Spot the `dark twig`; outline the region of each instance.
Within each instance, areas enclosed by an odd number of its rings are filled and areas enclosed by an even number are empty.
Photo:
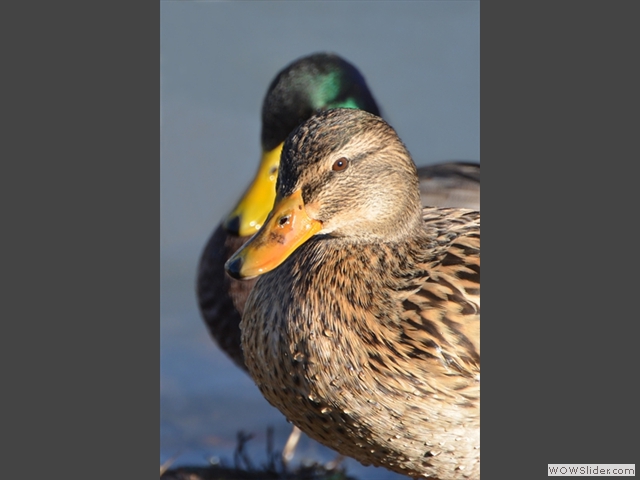
[[[243,461],[248,471],[253,471],[254,469],[253,465],[250,459],[245,450],[246,443],[254,437],[254,434],[247,434],[240,430],[237,435],[237,439],[238,443],[237,447],[234,453],[234,462],[236,469],[241,469],[240,462],[240,458]]]

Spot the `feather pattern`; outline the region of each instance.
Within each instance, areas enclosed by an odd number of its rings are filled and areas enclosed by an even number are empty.
[[[316,108],[325,109],[331,106],[339,106],[344,99],[351,101],[359,108],[377,114],[378,108],[361,73],[352,65],[336,55],[320,53],[298,59],[278,73],[268,89],[262,108],[262,147],[264,152],[281,143],[297,125],[311,116]],[[246,370],[241,343],[240,323],[247,298],[256,280],[237,281],[224,273],[224,263],[251,237],[240,235],[230,227],[228,220],[220,223],[209,238],[199,261],[196,286],[199,307],[210,334],[222,350],[242,369]],[[422,167],[418,171],[423,205],[479,208],[479,164],[460,162],[452,162]],[[335,90],[326,87],[326,79],[332,80],[339,88]]]
[[[446,479],[479,478],[480,376],[480,213],[469,209],[420,207],[415,166],[393,129],[378,117],[359,111],[338,109],[320,114],[300,126],[285,143],[278,188],[279,197],[301,188],[306,209],[326,227],[297,248],[278,268],[259,276],[246,304],[241,326],[243,347],[249,372],[267,400],[310,437],[364,463],[385,467],[410,476]],[[376,198],[382,206],[378,216],[364,221],[363,210]],[[350,160],[349,169],[334,175],[328,168],[337,157]],[[336,135],[344,140],[336,146]]]

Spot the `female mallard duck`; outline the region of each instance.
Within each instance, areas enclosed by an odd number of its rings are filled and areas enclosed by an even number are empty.
[[[226,263],[227,270],[235,279],[259,277],[247,301],[241,325],[243,349],[248,370],[267,400],[310,437],[363,463],[381,466],[410,476],[446,479],[479,478],[480,309],[479,286],[480,260],[480,213],[458,208],[421,208],[417,172],[409,153],[392,128],[379,117],[359,110],[337,109],[318,114],[297,128],[285,143],[277,183],[276,204],[260,231]]]
[[[299,59],[282,70],[271,83],[262,106],[262,159],[254,181],[236,207],[212,234],[201,256],[197,279],[197,296],[202,315],[213,338],[238,366],[246,370],[240,342],[241,335],[239,325],[247,296],[255,281],[236,281],[224,274],[224,264],[261,226],[273,205],[275,197],[275,180],[283,142],[292,130],[317,110],[338,107],[350,107],[362,109],[378,115],[379,110],[362,74],[351,64],[335,54],[319,53]],[[479,164],[448,163],[424,167],[419,170],[424,205],[479,206]]]

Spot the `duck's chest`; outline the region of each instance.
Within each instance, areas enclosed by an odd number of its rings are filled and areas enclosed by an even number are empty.
[[[355,331],[348,331],[349,322],[354,320],[354,313],[342,294],[317,288],[318,280],[312,282],[310,272],[300,272],[295,275],[267,275],[259,281],[247,306],[248,311],[242,326],[245,346],[256,368],[266,375],[279,375],[286,372],[284,383],[293,382],[294,387],[302,384],[297,377],[312,378],[315,382],[320,374],[329,375],[337,363],[345,364],[359,342]]]
[[[377,406],[371,400],[379,395],[372,391],[376,386],[366,382],[370,375],[366,370],[370,362],[370,350],[367,346],[367,334],[362,328],[374,310],[364,314],[355,309],[344,294],[335,292],[330,296],[312,288],[305,275],[282,278],[276,284],[268,277],[259,282],[245,311],[242,327],[246,363],[254,380],[267,400],[286,415],[288,419],[321,442],[327,443],[330,437],[335,440],[360,437],[365,418],[374,413],[368,411]]]
[[[340,390],[349,389],[351,395],[363,394],[367,387],[362,381],[362,365],[369,365],[371,350],[376,350],[375,340],[385,336],[383,323],[393,321],[389,314],[398,300],[387,294],[381,294],[374,275],[362,275],[364,261],[352,255],[348,260],[325,262],[306,259],[303,269],[295,262],[285,262],[279,269],[260,278],[253,290],[247,304],[242,325],[243,343],[247,364],[254,379],[272,403],[288,403],[291,398],[307,402],[325,398],[324,403],[337,403]]]

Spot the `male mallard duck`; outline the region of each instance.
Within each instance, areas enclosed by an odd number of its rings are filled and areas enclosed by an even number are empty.
[[[255,179],[231,214],[218,226],[210,238],[201,256],[197,279],[197,296],[202,315],[213,338],[238,366],[246,370],[241,346],[239,325],[247,296],[255,282],[235,280],[224,274],[224,264],[261,226],[273,205],[275,197],[275,180],[283,142],[292,130],[317,110],[338,107],[358,108],[379,115],[379,110],[362,74],[351,64],[335,54],[319,53],[299,59],[280,71],[269,87],[262,108],[262,159]],[[466,206],[479,208],[479,164],[448,163],[424,167],[419,170],[424,205]]]
[[[202,315],[213,338],[238,366],[246,370],[240,342],[240,322],[245,302],[254,282],[242,282],[232,279],[224,273],[224,264],[262,225],[273,205],[275,197],[275,182],[283,143],[291,131],[318,110],[339,107],[359,108],[379,115],[379,110],[362,74],[352,65],[337,55],[325,53],[318,53],[298,59],[278,73],[268,88],[262,107],[262,130],[261,134],[262,158],[254,180],[234,209],[212,234],[201,256],[197,279],[197,295]]]
[[[410,476],[449,479],[479,478],[480,412],[480,308],[479,285],[480,263],[480,212],[454,208],[421,208],[417,172],[409,153],[392,128],[381,118],[360,110],[338,109],[320,113],[298,127],[285,143],[279,171],[275,207],[258,233],[225,264],[228,272],[237,279],[259,277],[247,301],[241,325],[243,349],[248,370],[266,399],[310,437],[365,464],[381,466]]]

